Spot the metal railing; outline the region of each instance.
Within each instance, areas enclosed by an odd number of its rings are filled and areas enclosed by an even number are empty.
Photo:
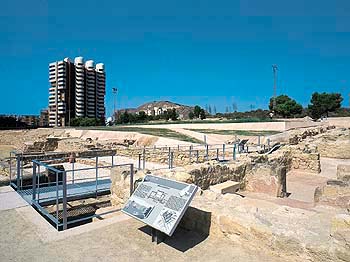
[[[153,162],[152,159],[163,158],[163,163],[167,165],[169,169],[175,168],[176,163],[174,162],[180,163],[175,158],[180,154],[185,156],[186,160],[182,161],[183,166],[184,165],[196,163],[202,163],[210,160],[225,161],[232,160],[236,160],[238,155],[243,153],[256,152],[264,152],[269,150],[270,146],[262,145],[241,145],[238,143],[233,144],[215,144],[182,146],[162,147],[153,147],[133,148],[134,152],[133,154],[125,155],[125,157],[135,157],[135,153],[136,154],[138,158],[138,164],[137,166],[138,170],[144,170],[147,166],[147,161]]]
[[[68,225],[81,222],[85,220],[89,220],[95,217],[104,215],[104,214],[84,216],[83,218],[75,219],[68,219],[67,206],[68,201],[86,198],[89,197],[97,197],[98,195],[109,191],[111,185],[110,176],[103,175],[99,174],[102,169],[109,169],[113,167],[128,167],[130,171],[130,195],[133,191],[134,169],[133,164],[127,164],[103,166],[98,166],[98,157],[96,157],[96,166],[92,167],[75,169],[73,164],[73,169],[69,170],[60,170],[55,167],[37,160],[33,160],[33,172],[31,190],[27,189],[22,192],[27,201],[31,198],[29,202],[34,206],[53,223],[58,230],[62,227],[63,230],[67,229]],[[40,181],[41,173],[41,169],[44,169],[55,181],[43,182]],[[80,178],[76,178],[75,174],[82,171],[84,172],[89,171],[94,171],[94,176]],[[55,215],[49,213],[44,207],[50,204],[54,204],[56,212]]]

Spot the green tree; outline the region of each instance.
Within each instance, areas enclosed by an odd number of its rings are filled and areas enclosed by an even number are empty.
[[[202,120],[206,118],[206,114],[204,109],[201,109],[200,111],[200,115],[199,116],[201,120]]]
[[[130,122],[130,118],[129,114],[127,110],[126,110],[121,114],[120,115],[120,122],[121,124],[128,123]]]
[[[294,116],[298,114],[301,114],[303,109],[301,105],[299,104],[293,99],[286,95],[281,95],[277,97],[276,98],[276,106],[274,110],[277,115],[281,115],[283,117],[289,117]],[[270,98],[269,109],[273,111],[273,107],[274,97]]]
[[[312,94],[311,103],[308,107],[309,114],[310,114],[312,118],[317,119],[324,115],[328,116],[329,112],[334,112],[339,109],[340,109],[341,105],[341,103],[343,100],[342,96],[338,93],[324,93],[326,92],[320,93],[316,92]]]
[[[195,116],[192,110],[189,114],[189,119],[192,119],[190,120],[194,119]]]
[[[194,107],[194,112],[193,112],[195,117],[198,118],[200,117],[201,109],[201,107],[197,105]]]
[[[175,108],[173,108],[170,112],[170,114],[169,115],[171,120],[174,121],[178,120],[179,115],[178,114]]]
[[[72,119],[71,120],[71,126],[95,126],[104,125],[104,119],[92,118],[74,118]]]
[[[140,111],[137,116],[136,119],[137,122],[146,122],[148,119],[148,117],[144,111]]]

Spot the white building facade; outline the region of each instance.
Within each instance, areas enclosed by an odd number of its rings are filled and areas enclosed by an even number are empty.
[[[76,57],[73,64],[68,57],[61,61],[57,61],[49,64],[49,80],[50,84],[49,91],[49,126],[69,126],[72,118],[82,118],[86,117],[90,118],[103,119],[105,118],[105,68],[103,63],[99,63],[94,66],[94,60],[89,60],[84,63],[83,57]]]

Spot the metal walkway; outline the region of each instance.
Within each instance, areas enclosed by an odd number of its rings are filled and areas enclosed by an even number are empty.
[[[86,198],[90,196],[94,196],[98,193],[101,194],[110,192],[111,180],[109,179],[101,179],[101,180],[88,182],[83,182],[71,184],[67,184],[67,200],[80,199]],[[47,205],[52,203],[56,203],[57,195],[58,197],[58,201],[61,202],[63,195],[63,185],[58,185],[57,188],[55,183],[53,186],[48,186],[44,187],[36,188],[36,195],[41,205]],[[32,188],[26,189],[18,191],[21,195],[28,203],[32,203],[33,194],[33,190]]]

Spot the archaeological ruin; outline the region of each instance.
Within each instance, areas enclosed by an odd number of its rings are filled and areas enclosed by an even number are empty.
[[[97,224],[116,219],[127,202],[130,196],[147,175],[151,175],[198,186],[198,190],[178,227],[201,235],[223,239],[233,246],[237,243],[268,252],[276,256],[303,261],[350,261],[350,128],[323,125],[312,127],[292,129],[267,137],[260,137],[253,142],[241,143],[243,139],[235,137],[220,144],[195,144],[182,142],[167,145],[157,144],[158,137],[138,134],[121,134],[111,137],[99,131],[60,129],[33,131],[2,131],[0,143],[9,155],[1,157],[1,185],[9,185],[47,221],[59,231],[65,231],[86,224]]]

